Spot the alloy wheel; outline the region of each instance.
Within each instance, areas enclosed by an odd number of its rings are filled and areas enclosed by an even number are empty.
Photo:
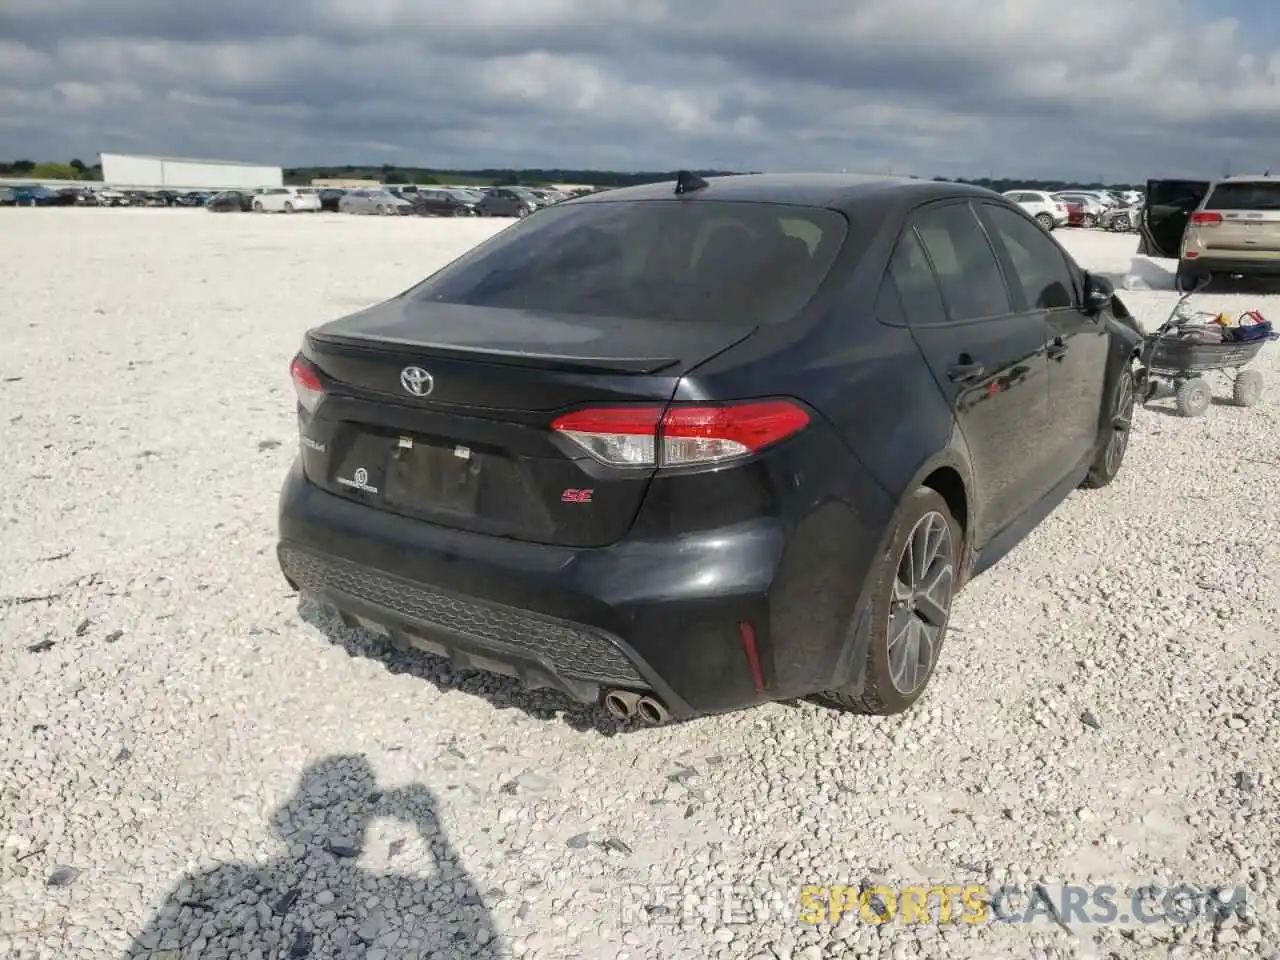
[[[890,680],[900,695],[909,696],[924,684],[932,671],[949,617],[955,586],[954,553],[951,528],[946,518],[936,511],[931,511],[918,520],[904,546],[894,581],[886,634]]]
[[[1113,429],[1106,448],[1105,463],[1107,473],[1113,475],[1118,472],[1129,442],[1135,403],[1133,379],[1126,371],[1121,377],[1116,389],[1116,398],[1112,423]]]

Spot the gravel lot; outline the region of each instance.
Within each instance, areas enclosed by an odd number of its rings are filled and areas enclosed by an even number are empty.
[[[1107,957],[1268,955],[1280,945],[1276,574],[1280,567],[1280,406],[1273,391],[1251,412],[1217,405],[1200,421],[1173,417],[1169,400],[1139,413],[1126,467],[1112,488],[1074,494],[1030,540],[965,592],[932,690],[911,715],[875,721],[795,702],[658,729],[618,727],[608,716],[489,677],[453,675],[436,659],[399,654],[298,607],[274,562],[276,495],[297,443],[288,362],[306,327],[397,292],[506,222],[216,215],[165,210],[0,210],[0,471],[10,478],[0,517],[0,957],[289,957],[507,957],[568,958]],[[831,929],[798,922],[800,885],[931,883],[1249,885],[1249,908],[1223,924],[1088,927],[1072,924],[872,925],[852,915]],[[1135,238],[1062,232],[1084,265],[1125,275]],[[754,918],[722,910],[736,885],[770,891],[778,905]],[[1148,326],[1164,318],[1174,295],[1143,290],[1124,297]],[[1204,305],[1280,315],[1280,298],[1204,295]],[[1274,386],[1277,353],[1269,346],[1258,364]]]

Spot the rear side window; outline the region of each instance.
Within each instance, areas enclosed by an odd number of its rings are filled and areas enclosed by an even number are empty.
[[[1012,309],[996,257],[974,213],[968,204],[952,204],[927,210],[916,217],[916,230],[934,269],[951,321],[962,321],[1010,314]]]
[[[1220,211],[1256,210],[1269,210],[1280,209],[1280,182],[1259,181],[1253,182],[1221,183],[1214,187],[1205,205],[1206,209]]]
[[[887,284],[894,289],[907,322],[911,324],[937,324],[947,322],[947,313],[932,269],[918,238],[910,226],[899,238],[889,266]],[[889,320],[888,315],[881,318]]]
[[[1059,246],[1043,229],[1013,211],[985,204],[983,210],[996,241],[1004,250],[1013,275],[1008,279],[1022,289],[1026,307],[1033,309],[1048,309],[1067,308],[1073,305],[1074,280]]]
[[[664,201],[612,201],[550,206],[490,239],[419,285],[410,295],[420,300],[556,313],[699,322],[776,323],[792,318],[812,299],[831,267],[848,231],[844,217],[832,210],[780,204]]]

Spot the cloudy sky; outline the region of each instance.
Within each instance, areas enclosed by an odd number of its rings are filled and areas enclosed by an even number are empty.
[[[437,167],[588,167],[626,170],[713,166],[732,169],[885,171],[948,176],[1035,176],[1119,180],[1280,169],[1280,4],[1263,0],[672,0],[4,0],[0,4],[0,154],[33,159],[92,159],[100,151],[129,151],[281,163],[391,163]]]

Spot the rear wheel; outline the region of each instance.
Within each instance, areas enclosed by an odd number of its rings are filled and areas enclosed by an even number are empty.
[[[828,704],[857,714],[890,715],[907,711],[922,694],[938,662],[958,582],[962,533],[945,500],[935,491],[926,487],[917,489],[904,505],[898,525],[886,555],[878,561],[871,598],[871,626],[862,687],[859,692],[829,691],[821,696]]]
[[[1107,434],[1102,440],[1098,453],[1082,485],[1086,488],[1101,488],[1112,482],[1121,468],[1130,438],[1135,405],[1135,382],[1132,367],[1124,367],[1112,392],[1110,414],[1104,428]]]
[[[1040,226],[1047,231],[1052,231],[1054,227],[1054,220],[1048,213],[1042,213],[1034,217]]]
[[[1175,274],[1175,288],[1178,293],[1184,294],[1207,288],[1212,280],[1212,274],[1206,270],[1189,267],[1184,264],[1180,264]]]
[[[1233,399],[1235,404],[1242,407],[1251,407],[1257,405],[1261,400],[1264,387],[1264,380],[1262,374],[1256,370],[1243,370],[1236,377],[1233,384]]]
[[[261,201],[254,201],[252,207],[254,212],[260,213],[264,212],[264,208]]]
[[[286,214],[290,214],[294,212],[294,207],[292,202],[285,202],[283,209]]]
[[[1207,411],[1212,399],[1212,391],[1207,381],[1200,376],[1180,383],[1177,388],[1175,396],[1176,409],[1180,415],[1187,417],[1198,417],[1204,415]]]

